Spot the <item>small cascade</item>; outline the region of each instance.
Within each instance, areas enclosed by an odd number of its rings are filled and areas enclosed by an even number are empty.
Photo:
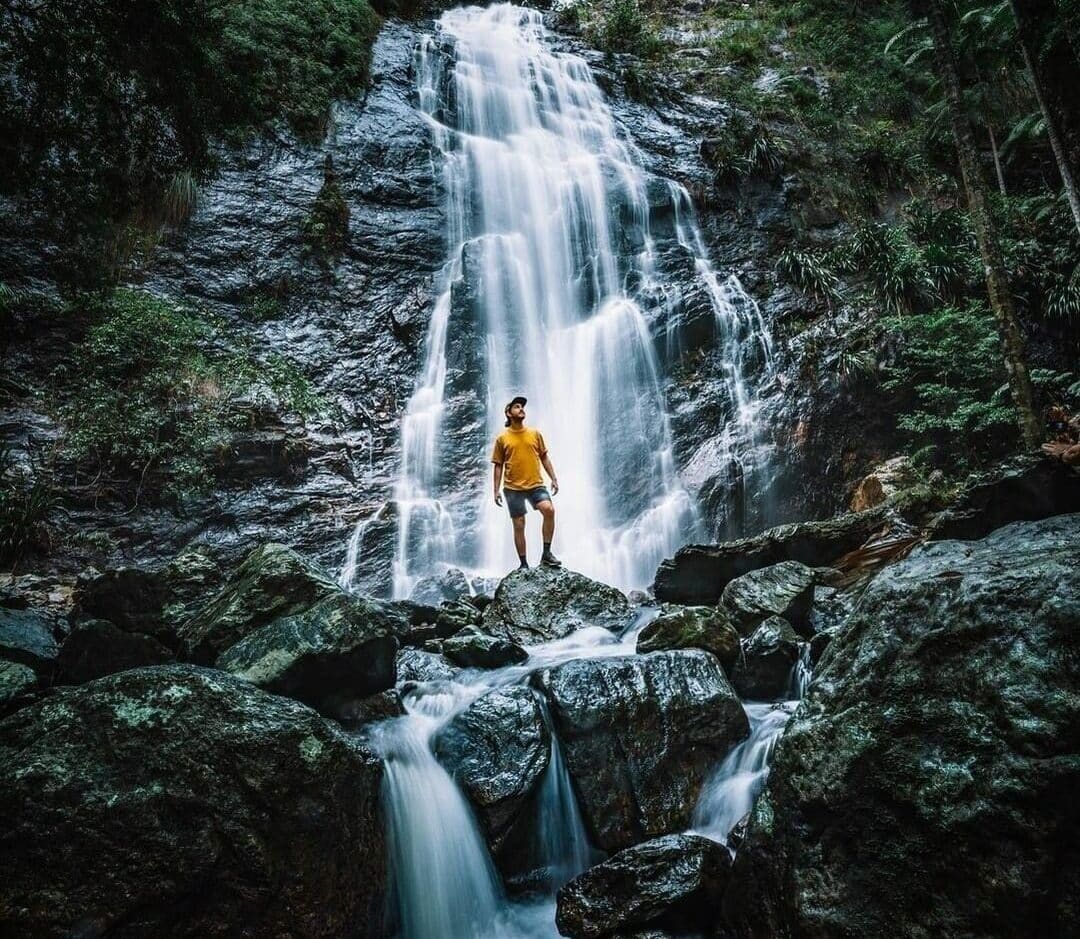
[[[600,859],[599,853],[591,846],[547,705],[540,699],[541,711],[551,736],[551,749],[548,767],[538,795],[538,815],[535,835],[534,854],[538,867],[546,872],[546,886],[552,895],[569,880],[586,870]]]
[[[743,702],[750,725],[750,736],[731,751],[714,772],[703,789],[696,806],[693,821],[693,831],[726,844],[732,830],[752,808],[767,779],[772,753],[786,725],[809,686],[812,677],[809,642],[800,645],[800,654],[791,671],[790,686],[792,699],[781,702]]]

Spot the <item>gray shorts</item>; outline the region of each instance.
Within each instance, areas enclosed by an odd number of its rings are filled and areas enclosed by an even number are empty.
[[[530,490],[520,490],[504,489],[503,491],[507,507],[511,518],[523,517],[526,513],[526,503],[531,504],[534,509],[542,502],[551,500],[551,496],[546,487],[541,486]]]

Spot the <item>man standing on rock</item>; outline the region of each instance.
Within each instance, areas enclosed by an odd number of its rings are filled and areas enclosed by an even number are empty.
[[[524,427],[526,398],[517,395],[504,408],[506,430],[497,436],[491,459],[494,466],[493,482],[495,504],[501,507],[504,495],[512,522],[515,547],[519,556],[521,569],[527,569],[525,525],[526,502],[542,514],[542,534],[544,546],[540,564],[550,567],[562,567],[561,563],[551,551],[555,522],[555,512],[551,496],[558,493],[559,485],[542,435],[537,429]],[[551,493],[545,488],[540,466],[546,471],[551,483]]]

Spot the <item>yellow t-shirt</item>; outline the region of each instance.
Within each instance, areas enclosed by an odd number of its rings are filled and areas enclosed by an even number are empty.
[[[520,430],[508,429],[499,434],[495,442],[491,458],[492,463],[504,464],[504,473],[503,482],[504,488],[519,491],[527,491],[544,485],[541,473],[541,458],[547,455],[547,448],[541,433],[536,429],[524,427]]]

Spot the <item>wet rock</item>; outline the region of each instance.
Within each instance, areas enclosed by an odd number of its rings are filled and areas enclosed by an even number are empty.
[[[817,577],[814,571],[800,562],[788,561],[749,572],[729,582],[722,595],[723,604],[731,614],[731,621],[742,635],[748,635],[763,621],[772,616],[782,616],[802,632],[809,634],[809,617]]]
[[[37,611],[0,607],[0,658],[28,666],[43,677],[51,675],[54,669],[59,650],[47,619]]]
[[[422,682],[446,680],[452,680],[459,670],[452,663],[442,655],[413,648],[405,648],[398,653],[396,659],[397,680],[399,684],[410,682]]]
[[[773,616],[762,622],[744,644],[741,656],[730,673],[732,684],[742,699],[763,701],[789,699],[792,686],[792,671],[800,657],[800,639],[785,619]]]
[[[861,480],[856,487],[849,502],[849,509],[853,512],[860,512],[880,505],[896,494],[903,486],[911,481],[913,472],[910,458],[905,455],[888,460],[876,467]]]
[[[436,630],[438,635],[444,638],[449,637],[459,632],[466,627],[479,625],[482,618],[481,612],[470,600],[461,599],[445,602],[440,606],[435,621]]]
[[[658,601],[686,604],[717,604],[728,583],[743,574],[784,561],[797,561],[812,567],[824,566],[863,544],[869,537],[882,529],[888,520],[885,506],[864,512],[845,515],[828,520],[779,526],[754,537],[710,545],[690,545],[679,550],[674,558],[663,561],[658,569],[653,590]]]
[[[1080,514],[1010,525],[977,542],[946,541],[917,547],[909,557],[879,573],[836,638],[776,749],[766,790],[755,806],[747,839],[739,850],[725,906],[733,936],[741,937],[852,935],[995,937],[1066,935],[1072,931],[1080,896],[1072,831],[1079,827],[1080,739],[1080,568],[1076,563]],[[909,898],[933,895],[934,903],[912,903]]]
[[[710,926],[715,920],[715,909],[729,877],[731,859],[727,850],[717,842],[697,835],[672,834],[625,849],[566,884],[559,892],[556,920],[560,933],[573,939],[600,939],[605,936],[622,935],[629,928],[649,924],[670,926],[682,929],[695,926]]]
[[[469,581],[464,572],[457,568],[450,568],[443,573],[423,578],[418,581],[410,594],[410,598],[413,602],[433,606],[437,606],[446,601],[453,601],[470,595]]]
[[[978,539],[1008,523],[1027,520],[1034,521],[1061,514],[1080,512],[1080,472],[1056,460],[1044,456],[1022,455],[1008,461],[1000,467],[971,479],[953,504],[932,521],[929,535],[934,539]]]
[[[335,716],[342,724],[351,729],[358,729],[364,725],[404,715],[405,711],[400,693],[394,688],[361,699],[350,701],[342,705]]]
[[[463,667],[496,668],[523,662],[528,658],[528,653],[518,644],[480,632],[472,626],[455,635],[442,641],[441,652],[454,663]]]
[[[704,779],[735,743],[746,737],[750,729],[743,709],[714,655],[700,650],[680,650],[633,656],[576,660],[538,672],[534,681],[545,692],[586,821],[598,846],[610,851],[686,827]]]
[[[531,807],[529,800],[547,769],[550,751],[550,735],[544,723],[534,691],[519,686],[484,694],[451,720],[434,741],[436,755],[462,788],[475,808],[492,851],[498,853],[516,821],[526,807]]]
[[[304,706],[212,670],[176,665],[132,670],[62,691],[0,721],[0,812],[7,821],[0,834],[0,850],[9,863],[0,885],[0,903],[10,935],[34,937],[192,935],[380,936],[386,883],[384,835],[379,817],[380,761],[354,740]]]
[[[191,658],[197,661],[210,663],[225,650],[265,624],[307,609],[326,597],[340,593],[340,588],[321,570],[285,545],[270,543],[257,548],[248,555],[221,592],[180,627],[179,636]]]
[[[639,635],[636,648],[639,653],[687,648],[698,648],[714,653],[726,670],[739,655],[740,647],[739,634],[731,624],[729,614],[721,607],[693,606],[687,607],[666,608],[660,615],[646,626]]]
[[[220,588],[222,577],[220,567],[204,553],[189,549],[157,569],[125,567],[81,574],[75,584],[76,617],[107,620],[124,630],[147,634],[175,650],[181,647],[176,632],[179,623],[205,602],[209,595]]]
[[[307,703],[325,713],[334,714],[347,702],[391,688],[395,681],[395,657],[398,647],[395,631],[402,626],[394,614],[378,603],[346,595],[340,591],[304,611],[277,619],[247,635],[217,658],[216,667],[274,693],[286,695]]]
[[[492,635],[525,645],[561,638],[583,626],[596,625],[618,632],[629,624],[633,616],[628,600],[620,591],[568,570],[539,567],[534,569],[514,571],[502,580],[491,603],[483,612],[483,629]]]
[[[173,661],[175,657],[172,651],[150,636],[125,630],[107,620],[92,620],[78,625],[65,640],[60,649],[58,660],[58,681],[67,684],[81,684],[117,672],[139,667],[163,664]]]
[[[0,660],[0,719],[29,701],[38,684],[38,679],[33,669],[26,665],[6,660]]]

